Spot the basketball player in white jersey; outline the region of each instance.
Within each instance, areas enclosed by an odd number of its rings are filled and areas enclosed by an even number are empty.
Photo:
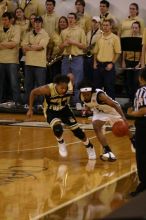
[[[111,162],[116,160],[116,157],[112,151],[109,146],[105,135],[104,134],[103,129],[103,125],[107,122],[109,122],[112,126],[115,121],[122,119],[121,120],[127,121],[122,110],[118,102],[115,101],[110,98],[103,90],[99,89],[97,89],[94,91],[92,87],[87,87],[83,85],[80,84],[80,98],[87,108],[94,112],[93,113],[92,122],[94,130],[99,141],[103,148],[103,153],[100,157],[102,160]]]

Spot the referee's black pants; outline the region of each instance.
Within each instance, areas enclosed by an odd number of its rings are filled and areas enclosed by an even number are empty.
[[[135,139],[136,141],[136,155],[137,169],[140,182],[146,187],[146,118],[143,117],[143,118],[136,119],[135,123],[136,129]]]

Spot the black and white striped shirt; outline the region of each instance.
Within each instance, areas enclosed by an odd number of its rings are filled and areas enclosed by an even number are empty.
[[[141,108],[144,107],[146,107],[146,85],[144,86],[143,86],[137,90],[134,101],[134,110],[137,111]],[[143,116],[146,117],[146,115]]]

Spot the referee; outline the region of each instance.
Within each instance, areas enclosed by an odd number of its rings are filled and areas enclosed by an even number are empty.
[[[134,192],[131,193],[131,196],[135,196],[144,191],[145,189],[146,191],[146,136],[145,138],[146,132],[146,67],[144,67],[141,71],[139,77],[140,88],[137,91],[135,95],[134,104],[134,109],[129,108],[127,114],[128,112],[128,115],[136,117],[135,124],[136,130],[135,137],[136,157],[137,168],[139,179],[139,184]]]

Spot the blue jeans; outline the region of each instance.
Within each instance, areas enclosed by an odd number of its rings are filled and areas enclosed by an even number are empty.
[[[6,77],[7,76],[10,82],[10,84],[12,92],[12,97],[13,101],[17,103],[21,102],[21,98],[20,89],[18,70],[19,66],[18,64],[10,63],[0,63],[0,102],[2,102],[3,93],[4,85],[4,81]]]
[[[72,61],[71,59],[70,61],[68,56],[65,56],[63,57],[61,69],[62,75],[67,75],[68,73],[72,73],[74,76],[74,96],[72,100],[72,104],[74,105],[79,102],[80,102],[79,95],[78,85],[83,78],[83,56],[81,55],[77,56],[72,56]]]
[[[24,103],[27,104],[29,103],[29,97],[31,90],[35,88],[36,87],[42,86],[46,84],[46,69],[45,67],[41,67],[33,66],[26,65],[25,68],[25,77],[24,82],[25,94]],[[37,104],[42,104],[43,102],[43,97],[41,96],[39,97],[37,97]]]

